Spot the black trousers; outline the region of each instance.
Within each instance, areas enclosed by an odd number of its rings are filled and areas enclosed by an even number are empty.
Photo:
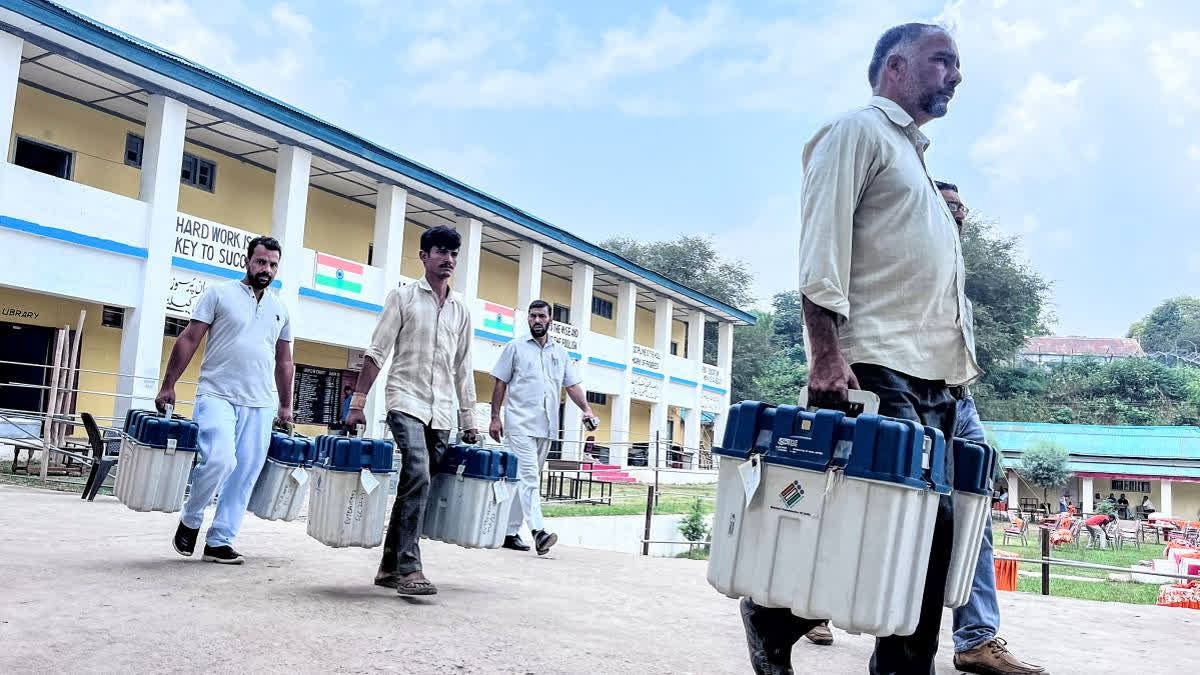
[[[384,542],[379,574],[405,575],[422,570],[419,545],[430,488],[431,467],[437,464],[445,453],[450,431],[432,429],[419,420],[407,414],[391,411],[387,419],[397,447],[402,455],[397,492]]]
[[[935,674],[934,661],[937,650],[944,596],[945,579],[948,573],[953,537],[953,507],[951,497],[943,496],[939,502],[919,622],[916,631],[910,636],[878,637],[868,672],[879,675]],[[869,364],[854,364],[852,368],[862,388],[880,396],[879,415],[912,420],[941,430],[947,439],[952,438],[955,422],[956,402],[945,382],[923,380],[880,366]],[[823,621],[795,617],[788,608],[769,608],[753,605],[747,617],[772,648],[789,650],[797,640]]]

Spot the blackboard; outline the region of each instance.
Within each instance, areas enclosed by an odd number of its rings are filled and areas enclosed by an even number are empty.
[[[340,370],[297,364],[295,368],[294,397],[294,421],[300,424],[327,425],[340,421],[342,374]]]

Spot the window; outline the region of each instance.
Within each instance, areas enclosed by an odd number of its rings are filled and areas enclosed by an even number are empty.
[[[18,137],[13,158],[13,164],[60,178],[70,180],[73,166],[73,152],[46,144]]]
[[[142,138],[133,134],[127,134],[125,152],[125,164],[135,167],[140,167],[142,163],[142,155],[144,142]]]
[[[1115,492],[1130,492],[1151,493],[1150,481],[1120,480],[1111,480],[1111,490]]]
[[[181,183],[211,192],[214,191],[216,167],[214,162],[197,157],[188,153],[184,153],[181,169]],[[126,138],[125,161],[128,165],[141,168],[143,159],[144,141],[142,137],[129,133]]]
[[[613,317],[613,302],[594,296],[592,302],[592,314],[611,320]]]
[[[188,324],[190,320],[173,317],[167,317],[165,322],[164,335],[168,337],[177,337],[181,334]]]
[[[589,403],[599,405],[607,405],[607,394],[603,393],[589,391],[586,395],[586,398]]]
[[[561,323],[570,323],[570,308],[556,303],[552,307],[552,320]]]
[[[676,341],[671,341],[670,346],[670,354],[674,356],[678,356],[679,347],[679,343]]]
[[[124,309],[120,307],[107,306],[103,306],[102,311],[102,326],[106,327],[123,328],[123,317]]]

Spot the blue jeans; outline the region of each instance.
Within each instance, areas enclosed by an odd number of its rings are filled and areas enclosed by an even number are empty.
[[[966,604],[953,610],[953,638],[956,652],[967,651],[996,638],[1000,619],[994,571],[992,529],[989,522],[982,540],[970,596]],[[955,430],[955,436],[967,440],[985,442],[985,437],[978,413],[972,399],[968,397],[958,402]]]
[[[238,406],[215,396],[203,395],[198,398],[194,412],[194,420],[199,428],[199,462],[192,471],[190,494],[182,509],[181,522],[188,527],[197,529],[202,525],[205,509],[219,491],[215,518],[206,535],[206,545],[217,547],[232,544],[241,526],[249,498],[266,458],[276,409]]]

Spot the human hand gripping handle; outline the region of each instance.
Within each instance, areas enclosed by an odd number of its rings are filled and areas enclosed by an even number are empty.
[[[176,400],[175,388],[164,383],[155,399],[155,407],[160,414],[165,413],[168,409],[174,407]]]
[[[804,296],[803,303],[805,323],[811,348],[808,387],[809,405],[815,407],[842,410],[848,409],[849,403],[848,389],[860,389],[860,385],[840,349],[838,338],[838,317],[832,312],[812,302]]]

